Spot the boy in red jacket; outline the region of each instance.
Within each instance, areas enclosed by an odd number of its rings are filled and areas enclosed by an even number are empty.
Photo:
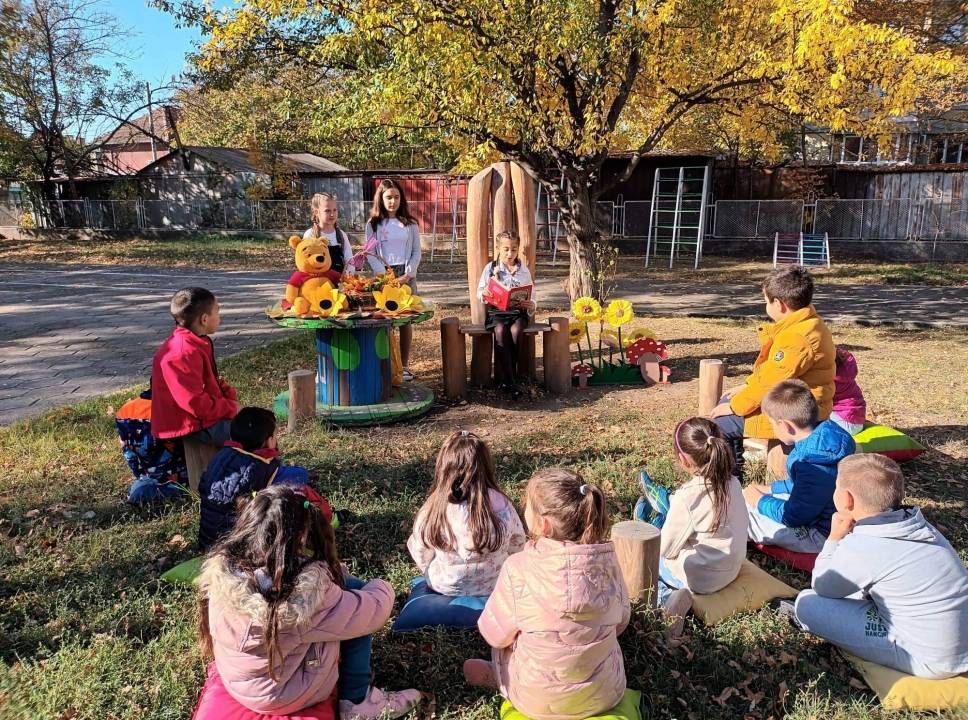
[[[187,437],[220,448],[229,438],[230,421],[238,412],[237,391],[218,375],[211,336],[220,325],[219,305],[215,295],[207,289],[189,286],[178,291],[171,300],[170,312],[176,323],[174,331],[154,355],[152,369],[151,432],[154,437],[162,439]]]

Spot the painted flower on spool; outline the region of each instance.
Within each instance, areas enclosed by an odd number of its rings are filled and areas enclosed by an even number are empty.
[[[601,317],[602,310],[598,301],[590,297],[579,297],[573,304],[573,314],[578,321],[585,322],[591,322],[598,321]]]
[[[312,313],[321,317],[332,317],[337,315],[346,307],[347,301],[346,296],[343,294],[329,282],[324,282],[311,296],[311,300],[310,304]]]
[[[605,312],[604,317],[605,321],[613,327],[619,328],[632,320],[634,316],[633,308],[631,302],[623,299],[617,299],[610,302]]]
[[[420,298],[413,295],[409,285],[401,286],[387,286],[380,290],[375,290],[373,294],[375,302],[377,308],[390,315],[397,315],[415,309],[420,303]]]
[[[569,341],[573,344],[579,344],[586,336],[586,327],[584,323],[578,322],[569,322]]]

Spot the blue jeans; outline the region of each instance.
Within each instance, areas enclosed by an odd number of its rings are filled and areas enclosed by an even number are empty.
[[[346,700],[357,705],[365,699],[369,689],[371,672],[372,635],[368,635],[340,642],[340,659],[338,669],[338,696],[340,700]],[[363,588],[366,583],[362,580],[349,575],[345,580],[346,589],[355,590]]]
[[[674,576],[670,571],[665,563],[665,559],[660,557],[659,564],[658,592],[657,596],[658,604],[661,606],[675,590],[680,589],[684,586],[683,582]]]
[[[188,496],[188,489],[179,483],[171,482],[159,482],[155,479],[146,475],[135,480],[129,488],[128,495],[128,503],[135,503],[149,502],[165,498],[183,496]]]

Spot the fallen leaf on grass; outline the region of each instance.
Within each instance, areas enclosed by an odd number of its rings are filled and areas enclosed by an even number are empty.
[[[856,678],[851,677],[849,681],[849,685],[854,688],[858,690],[866,691],[868,687],[864,683]]]
[[[778,702],[782,704],[789,693],[789,689],[787,684],[785,681],[781,681],[778,686]]]
[[[723,690],[721,694],[713,699],[716,703],[722,707],[724,707],[727,700],[731,697],[735,695],[739,695],[739,691],[733,687],[728,687]]]

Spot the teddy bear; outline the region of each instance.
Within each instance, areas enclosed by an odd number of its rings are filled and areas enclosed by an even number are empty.
[[[299,316],[310,312],[313,294],[325,283],[337,286],[341,278],[341,274],[332,268],[332,260],[326,238],[301,238],[297,236],[291,236],[288,242],[295,252],[295,263],[297,269],[288,279],[282,306],[286,310],[293,309]]]

